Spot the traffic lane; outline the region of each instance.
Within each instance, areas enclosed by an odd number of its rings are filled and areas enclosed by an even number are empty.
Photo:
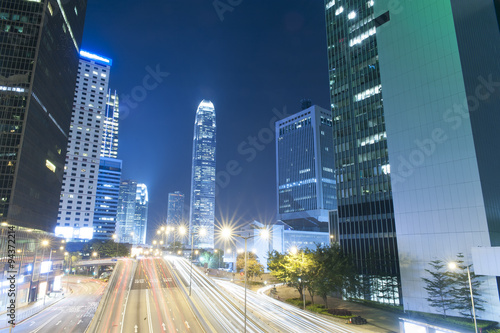
[[[192,310],[190,305],[186,299],[184,293],[177,285],[169,268],[163,259],[154,259],[154,265],[160,294],[163,300],[163,304],[168,308],[168,318],[162,317],[164,324],[170,318],[175,324],[174,326],[177,332],[204,332],[204,331],[198,319]]]
[[[111,332],[116,333],[121,331],[121,323],[123,319],[124,306],[126,301],[126,296],[128,291],[128,287],[134,273],[132,269],[134,262],[131,260],[123,260],[118,263],[115,274],[116,274],[116,283],[110,292],[107,302],[103,307],[103,313],[101,317],[102,318],[96,330],[100,332]]]
[[[105,287],[105,283],[98,280],[82,278],[83,277],[70,277],[70,286],[73,292],[63,299],[50,307],[18,324],[13,330],[13,332],[25,333],[26,332],[40,333],[75,332],[84,332],[91,320],[94,314]],[[8,332],[8,328],[0,331],[1,332]],[[76,280],[82,280],[78,284]]]
[[[139,260],[132,280],[131,289],[129,293],[121,332],[153,332],[151,320],[151,316],[149,298],[149,293],[147,293],[151,287],[150,282],[145,273],[144,260]]]

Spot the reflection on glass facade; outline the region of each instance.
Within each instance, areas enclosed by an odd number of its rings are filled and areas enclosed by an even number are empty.
[[[101,151],[101,157],[117,158],[118,152],[119,112],[119,102],[118,95],[116,91],[112,94],[110,89],[107,95],[107,99],[103,122],[103,129]]]
[[[33,1],[0,1],[0,125],[1,129],[0,142],[0,220],[16,225],[53,232],[56,222],[58,205],[63,173],[73,97],[73,89],[78,67],[78,49],[81,42],[87,1],[72,1],[63,2]]]
[[[335,166],[337,181],[338,211],[338,234],[340,244],[344,250],[355,256],[360,271],[367,276],[377,278],[386,276],[390,282],[399,277],[399,269],[391,187],[381,83],[380,77],[377,44],[376,27],[382,20],[375,18],[373,7],[374,1],[366,0],[333,1],[325,0],[326,14],[330,92],[333,126],[333,134],[335,157]],[[369,291],[365,292],[365,298],[394,303],[399,303],[398,286],[394,286],[393,291],[388,293],[381,299]]]
[[[298,229],[314,231],[328,231],[328,211],[337,209],[335,176],[333,167],[334,161],[332,130],[332,121],[330,112],[317,106],[311,106],[303,111],[276,122],[277,195],[278,211],[278,219],[286,221]]]
[[[134,245],[145,244],[146,240],[148,208],[148,196],[147,185],[138,183],[133,180],[123,180],[120,185],[120,192],[118,201],[117,224],[116,230],[118,237],[119,243],[129,243]]]
[[[183,223],[184,205],[184,194],[178,191],[168,194],[168,199],[167,222],[167,226],[175,226]]]
[[[215,205],[216,149],[216,125],[215,110],[212,102],[203,99],[198,108],[196,114],[194,128],[192,168],[191,198],[190,221],[190,237],[192,232],[196,232],[201,227],[205,228],[207,232],[207,236],[199,239],[194,236],[194,245],[199,248],[214,249],[214,217]]]
[[[136,244],[145,244],[146,242],[147,223],[148,213],[148,194],[147,185],[139,183],[137,185],[136,197],[135,216],[135,229],[134,233],[136,236]]]
[[[122,161],[117,159],[112,158],[100,157],[99,171],[97,185],[95,205],[93,225],[93,239],[112,239],[113,234],[115,234],[117,211],[120,185],[122,166]]]

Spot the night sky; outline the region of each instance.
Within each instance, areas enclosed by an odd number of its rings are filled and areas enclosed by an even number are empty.
[[[329,103],[324,1],[290,0],[243,1],[231,11],[224,12],[222,22],[211,0],[113,1],[88,0],[83,49],[114,59],[108,86],[121,96],[121,109],[119,143],[119,157],[124,161],[122,179],[134,179],[148,186],[150,203],[148,224],[149,236],[166,218],[168,193],[179,190],[186,194],[186,220],[189,210],[192,145],[195,112],[201,99],[209,99],[214,103],[217,119],[217,169],[220,188],[216,200],[216,220],[247,222],[256,219],[268,223],[274,221],[276,213],[275,140],[269,142],[270,122],[277,114],[292,114],[300,111],[300,99],[309,98],[316,104],[328,108]],[[241,172],[228,180],[220,174],[231,160],[238,162]],[[150,90],[144,89],[143,79],[149,71],[166,72],[154,89],[154,80],[146,81]],[[255,156],[248,151],[250,138],[260,134],[265,143],[259,141]],[[125,104],[126,94],[130,99],[130,104]],[[245,154],[238,153],[239,145]]]

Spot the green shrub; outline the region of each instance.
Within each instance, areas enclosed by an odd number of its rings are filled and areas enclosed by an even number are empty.
[[[328,309],[328,313],[329,313],[335,316],[352,316],[352,312],[346,309]]]
[[[289,298],[291,299],[287,299],[286,302],[292,304],[296,306],[303,307],[303,300],[299,298]],[[311,301],[306,301],[306,308],[309,305],[311,305]]]

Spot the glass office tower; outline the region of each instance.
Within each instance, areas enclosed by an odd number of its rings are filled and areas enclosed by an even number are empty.
[[[314,105],[275,123],[276,149],[277,202],[278,219],[284,221],[296,230],[328,232],[328,211],[337,209],[335,176],[333,167],[334,159],[331,112]]]
[[[169,226],[176,226],[183,223],[184,209],[184,194],[178,191],[173,192],[175,193],[169,193],[168,196],[167,224]]]
[[[107,240],[112,239],[116,229],[116,222],[122,167],[122,161],[114,158],[100,157],[96,194],[93,222],[93,239]],[[119,241],[118,237],[115,241]]]
[[[190,239],[193,232],[197,232],[201,226],[207,231],[207,236],[202,238],[194,237],[194,245],[199,248],[210,249],[214,249],[214,226],[216,161],[216,125],[215,110],[212,102],[203,99],[198,108],[196,114],[194,128],[192,168],[191,191],[190,226],[189,224]]]
[[[500,157],[498,146],[500,139],[500,48],[499,13],[498,2],[487,0],[465,1],[406,1],[399,4],[389,0],[377,0],[375,4],[375,17],[387,17],[377,29],[377,36],[391,172],[398,244],[401,267],[401,279],[405,310],[436,313],[436,309],[430,307],[422,277],[431,277],[424,270],[429,268],[429,261],[439,259],[446,263],[455,259],[458,253],[464,254],[464,263],[474,271],[480,266],[472,260],[475,249],[497,249],[500,245],[500,176]],[[500,321],[500,278],[498,273],[481,276],[483,283],[479,289],[485,310],[477,312],[479,318]],[[495,266],[499,257],[490,259],[489,265]],[[448,311],[448,315],[459,315],[456,311]]]
[[[76,79],[87,1],[75,0],[56,2],[42,1],[0,1],[0,124],[1,128],[0,145],[0,220],[14,225],[53,232],[56,224],[60,190],[62,182],[74,93],[74,84]]]
[[[326,12],[327,48],[335,159],[337,182],[338,212],[337,233],[341,247],[356,258],[358,268],[364,277],[365,293],[364,298],[384,302],[399,303],[399,268],[391,185],[389,160],[380,74],[376,31],[379,20],[374,15],[374,0],[349,0],[345,1],[325,0]]]
[[[134,245],[145,244],[146,240],[148,208],[148,195],[147,186],[132,180],[123,180],[120,185],[120,191],[118,203],[117,222],[116,232],[120,243],[129,243]]]

